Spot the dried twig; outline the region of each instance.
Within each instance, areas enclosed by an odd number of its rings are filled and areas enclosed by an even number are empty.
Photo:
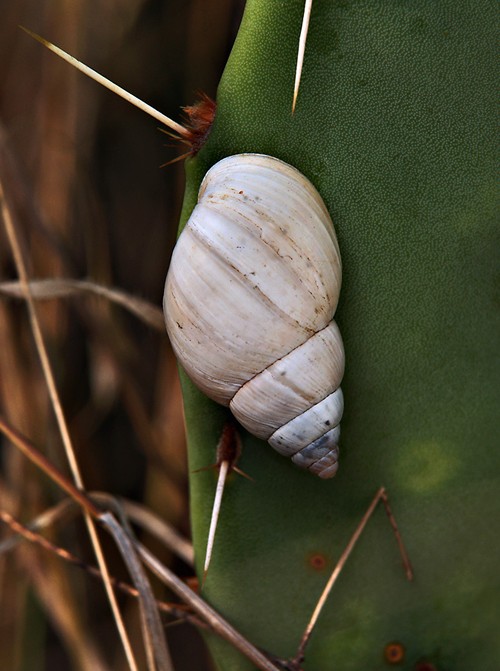
[[[174,573],[164,566],[142,545],[138,544],[138,550],[144,562],[157,576],[161,580],[207,622],[213,631],[226,640],[253,662],[257,668],[263,671],[280,671],[280,667],[276,666],[272,661],[246,639],[201,598],[182,582]]]
[[[46,300],[69,297],[83,293],[92,294],[106,299],[113,303],[121,306],[155,330],[165,333],[165,327],[162,309],[143,299],[131,295],[119,289],[98,284],[89,280],[80,280],[68,278],[30,280],[29,285],[32,298],[38,300]],[[2,282],[0,286],[0,295],[8,296],[22,299],[26,298],[21,282]]]
[[[36,533],[41,530],[46,528],[62,518],[69,510],[77,513],[78,509],[71,498],[67,498],[36,516],[32,521],[24,526],[30,532]],[[23,536],[18,534],[14,534],[0,542],[0,555],[4,554],[11,551],[23,541]]]
[[[107,493],[90,491],[86,493],[92,501],[110,507],[110,502],[118,503],[122,511],[127,518],[154,536],[172,552],[179,557],[189,566],[194,566],[194,554],[192,544],[182,536],[169,524],[153,512],[141,504],[122,498],[118,500]],[[54,506],[46,510],[25,525],[27,530],[35,533],[58,521],[65,515],[71,512],[75,514],[79,509],[72,498],[66,498]],[[18,535],[13,535],[0,542],[0,555],[12,550],[22,541],[22,537]]]
[[[278,667],[265,655],[248,641],[211,607],[180,580],[173,572],[168,569],[142,545],[135,540],[135,549],[147,566],[186,603],[197,613],[202,617],[212,630],[233,645],[262,671],[280,671]],[[132,545],[130,537],[126,536],[123,530],[111,513],[101,511],[84,491],[78,489],[48,460],[33,446],[31,442],[10,426],[5,420],[0,417],[0,431],[6,435],[29,459],[39,467],[54,481],[58,484],[90,515],[110,532],[121,551],[127,544]]]
[[[110,532],[124,560],[135,585],[140,593],[139,603],[143,628],[143,633],[146,652],[149,656],[149,668],[156,669],[155,661],[159,670],[169,671],[173,670],[163,634],[162,628],[154,602],[154,598],[131,539],[110,513],[101,511],[82,489],[76,487],[43,455],[35,448],[33,444],[8,424],[4,419],[0,417],[0,431],[34,463],[75,500],[82,507],[85,514],[97,521]],[[108,573],[107,581],[112,591],[111,578]]]
[[[371,517],[378,503],[382,501],[394,532],[403,561],[404,566],[407,579],[411,581],[413,578],[413,573],[407,552],[404,546],[397,526],[393,515],[388,503],[386,491],[384,487],[380,487],[375,495],[352,536],[338,561],[317,603],[313,613],[303,635],[296,655],[289,665],[290,670],[294,670],[299,669],[304,657],[305,649],[321,612],[330,593],[338,577],[361,535],[368,521]]]
[[[102,502],[109,506],[111,500],[119,504],[123,513],[128,519],[153,535],[172,552],[183,560],[187,565],[192,567],[194,564],[194,553],[192,544],[171,525],[150,510],[145,506],[121,497],[117,499],[105,493],[99,492],[89,492],[89,496],[95,501]]]
[[[35,520],[26,526],[22,524],[5,511],[0,511],[0,517],[10,528],[15,534],[0,544],[0,554],[14,548],[19,542],[26,541],[34,543],[49,552],[82,569],[90,575],[102,580],[102,574],[97,567],[88,564],[69,551],[54,544],[33,530],[33,526],[39,526]],[[183,620],[202,628],[206,628],[206,624],[183,607],[157,599],[155,604],[159,610],[179,620]],[[139,591],[129,584],[112,577],[111,580],[113,587],[135,598],[140,596]],[[48,522],[49,516],[46,512],[43,520]],[[66,499],[63,503],[68,503],[71,499]],[[37,518],[39,524],[42,516]],[[7,542],[14,539],[12,543]]]

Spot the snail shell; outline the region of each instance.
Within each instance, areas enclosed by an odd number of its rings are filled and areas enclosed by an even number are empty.
[[[337,470],[339,425],[343,410],[343,399],[340,385],[344,370],[344,349],[338,328],[333,319],[341,285],[341,259],[332,221],[320,196],[311,183],[295,168],[273,157],[259,154],[240,154],[223,159],[208,171],[201,185],[196,205],[175,247],[165,286],[164,307],[167,330],[176,356],[192,381],[210,398],[229,407],[238,421],[253,434],[268,441],[278,452],[291,457],[296,464],[324,478],[332,477]]]

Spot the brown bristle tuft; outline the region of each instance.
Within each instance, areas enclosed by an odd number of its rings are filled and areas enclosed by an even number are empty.
[[[191,147],[190,154],[195,155],[202,148],[206,141],[210,132],[215,116],[216,110],[216,102],[205,94],[201,94],[201,99],[192,105],[183,107],[183,111],[186,117],[186,121],[185,126],[189,134],[184,139]]]

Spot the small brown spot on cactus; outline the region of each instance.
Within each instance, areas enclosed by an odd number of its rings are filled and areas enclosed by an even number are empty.
[[[404,659],[405,653],[405,648],[401,643],[397,642],[391,642],[385,646],[384,651],[384,657],[386,661],[390,664],[397,664],[401,663]]]
[[[326,556],[321,553],[314,553],[309,556],[308,563],[310,567],[317,571],[323,571],[327,564]]]

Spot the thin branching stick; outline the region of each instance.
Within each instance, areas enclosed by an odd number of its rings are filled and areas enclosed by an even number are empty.
[[[75,500],[82,508],[86,515],[99,522],[112,536],[122,556],[140,596],[139,602],[146,653],[150,656],[148,668],[166,671],[173,671],[173,667],[168,653],[156,607],[154,597],[130,538],[109,512],[103,511],[89,498],[83,490],[76,487],[27,439],[0,416],[0,431],[36,465]],[[111,577],[108,573],[108,581],[111,588]]]
[[[262,671],[280,671],[279,667],[272,663],[266,655],[256,648],[236,630],[219,614],[194,592],[171,571],[167,568],[142,545],[136,541],[135,547],[145,564],[195,612],[199,614],[213,631],[233,645]],[[110,532],[118,546],[120,541],[114,535],[123,531],[111,513],[101,511],[85,492],[76,487],[43,455],[35,448],[33,444],[12,427],[0,415],[0,431],[31,461],[40,468],[81,506],[89,514],[105,528]]]
[[[36,300],[46,300],[69,297],[80,294],[91,294],[108,300],[113,303],[118,305],[125,309],[152,328],[166,334],[162,309],[146,300],[129,294],[117,288],[109,287],[87,280],[81,280],[69,278],[51,278],[47,279],[29,280],[29,286],[32,298]],[[22,282],[0,282],[0,295],[21,299],[26,299],[22,284]]]
[[[135,540],[135,548],[147,566],[168,586],[196,612],[204,618],[214,631],[225,638],[248,656],[260,668],[271,670],[274,666],[269,659],[253,646],[230,625],[220,618],[219,614],[215,611],[200,597],[196,594],[169,569],[165,566],[146,548],[139,542]],[[116,498],[110,497],[108,502],[125,525],[128,526],[128,522],[124,517],[124,512]],[[265,662],[267,666],[262,667],[258,664]]]
[[[180,558],[191,568],[194,563],[194,553],[192,544],[171,525],[145,506],[136,502],[120,497],[119,500],[107,493],[88,491],[87,496],[96,503],[109,506],[111,500],[120,507],[126,517],[138,526],[148,532],[160,541],[167,549]],[[75,501],[70,497],[61,501],[54,506],[42,512],[24,526],[29,531],[36,533],[59,521],[66,515],[70,513],[74,514],[79,511],[79,507],[75,505]],[[21,535],[14,534],[0,542],[0,555],[14,549],[23,539]]]
[[[136,502],[121,497],[118,499],[106,493],[100,492],[88,492],[93,501],[102,502],[109,506],[112,501],[114,506],[119,506],[122,514],[129,520],[133,522],[154,536],[167,548],[177,556],[183,560],[188,566],[193,567],[194,563],[194,552],[192,543],[179,533],[176,529],[145,506]]]
[[[380,487],[377,491],[369,506],[355,530],[345,549],[342,553],[320,596],[310,619],[303,634],[297,653],[290,668],[294,669],[298,669],[304,658],[305,650],[321,612],[332,589],[367,524],[379,502],[382,501],[397,541],[398,547],[402,558],[406,576],[409,581],[413,581],[413,570],[405,547],[402,541],[400,533],[389,505],[385,487]]]
[[[276,666],[269,658],[256,648],[225,620],[210,606],[158,560],[149,550],[139,543],[137,547],[144,562],[157,576],[163,582],[207,622],[213,631],[230,643],[241,652],[262,671],[280,671],[280,667]]]
[[[78,509],[70,498],[66,498],[54,506],[45,510],[24,526],[30,532],[36,533],[52,525],[57,521],[61,520],[66,513],[71,510],[74,513],[80,510]],[[23,536],[19,534],[15,533],[0,542],[0,555],[4,554],[13,550],[23,541]]]
[[[12,529],[13,535],[0,544],[0,555],[13,549],[21,542],[29,541],[69,563],[83,570],[93,577],[102,581],[102,574],[98,568],[87,563],[66,549],[56,545],[40,534],[33,530],[33,527],[39,526],[40,521],[44,522],[43,527],[47,526],[49,522],[56,519],[53,515],[43,514],[43,520],[41,515],[30,523],[25,525],[21,523],[6,511],[0,511],[0,519]],[[186,607],[156,599],[157,608],[161,611],[178,620],[185,621],[203,629],[207,627],[205,623],[190,612]],[[134,598],[138,598],[141,594],[135,587],[119,579],[111,577],[113,587]],[[65,499],[64,504],[70,503],[72,499]],[[52,507],[51,512],[55,512],[56,507]]]

